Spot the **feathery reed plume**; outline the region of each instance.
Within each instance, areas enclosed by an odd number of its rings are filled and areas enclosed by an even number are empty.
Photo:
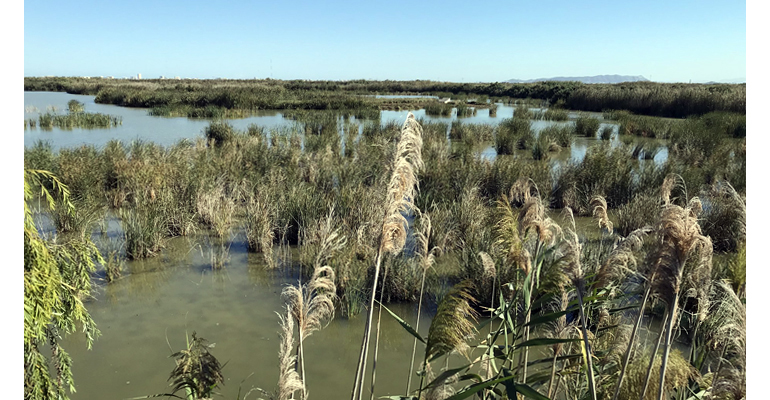
[[[521,208],[518,219],[519,223],[519,231],[525,236],[530,230],[534,230],[538,236],[538,240],[542,243],[548,245],[552,245],[556,237],[561,234],[561,228],[552,220],[545,216],[545,208],[540,197],[531,197]]]
[[[650,357],[650,351],[647,350],[634,359],[634,360],[629,366],[627,374],[628,375],[627,384],[623,388],[619,397],[622,399],[632,399],[640,393],[646,379],[647,365],[646,359]],[[687,385],[688,380],[697,376],[697,372],[692,366],[681,354],[678,350],[672,352],[670,368],[666,372],[666,389],[670,391],[675,388]],[[652,376],[658,379],[660,359],[656,359],[653,368],[655,371]],[[652,400],[656,398],[652,392],[648,392],[639,400]]]
[[[282,292],[282,296],[286,299],[287,307],[291,311],[291,315],[297,322],[299,333],[299,345],[298,349],[302,382],[306,381],[305,374],[303,341],[314,332],[319,330],[326,326],[334,318],[334,301],[336,290],[334,282],[335,277],[333,269],[328,266],[315,268],[311,278],[305,285],[295,286],[291,285],[286,287]],[[306,387],[303,398],[307,397]]]
[[[646,235],[653,231],[652,227],[646,226],[632,232],[618,244],[616,248],[612,250],[608,258],[601,266],[597,274],[597,278],[594,288],[601,288],[606,286],[613,281],[619,281],[631,273],[636,273],[637,260],[635,254],[641,250]]]
[[[420,292],[418,304],[418,312],[414,330],[418,332],[421,313],[421,309],[424,290],[425,278],[428,270],[432,267],[435,262],[435,255],[436,247],[429,250],[430,235],[432,227],[430,217],[428,213],[420,213],[421,229],[416,232],[415,236],[417,244],[417,256],[419,260],[419,264],[423,271],[421,282]],[[411,382],[414,366],[414,360],[416,352],[417,337],[414,340],[406,391],[408,397],[411,386]]]
[[[477,314],[472,305],[476,300],[472,295],[473,285],[471,281],[466,280],[457,284],[447,293],[438,306],[437,312],[432,321],[429,330],[423,364],[423,372],[427,371],[430,360],[441,355],[456,351],[465,357],[469,357],[467,340],[476,333]],[[422,373],[417,399],[422,398],[424,380],[426,374]]]
[[[661,197],[663,201],[664,205],[670,204],[670,197],[673,190],[675,186],[677,174],[670,174],[666,176],[661,187]]]
[[[452,396],[455,392],[451,384],[457,382],[458,375],[456,374],[445,377],[423,393],[422,400],[444,400]],[[427,372],[428,381],[431,382],[435,379],[435,375],[432,371],[429,363],[426,368]]]
[[[567,324],[566,315],[562,315],[554,321],[548,324],[548,328],[547,335],[552,338],[565,339],[570,337],[570,333],[574,331],[575,326],[571,323]],[[553,353],[553,358],[550,378],[549,380],[548,393],[547,397],[552,399],[554,381],[556,374],[557,362],[559,355],[564,351],[564,343],[558,343],[550,346]],[[565,311],[568,305],[568,298],[567,293],[562,286],[560,289],[561,295],[556,308],[560,311]]]
[[[276,313],[280,319],[281,332],[280,333],[279,363],[280,369],[277,394],[277,400],[287,400],[291,398],[296,391],[300,390],[304,391],[304,385],[296,369],[296,356],[292,354],[294,347],[294,319],[292,315],[292,310],[287,304],[286,309],[286,317]]]
[[[487,252],[479,252],[479,256],[482,260],[483,270],[483,278],[488,281],[491,277],[492,282],[490,292],[490,296],[491,302],[489,310],[490,310],[490,336],[493,332],[492,320],[494,319],[494,300],[495,286],[497,274],[494,262]],[[486,364],[485,368],[487,372],[487,376],[491,378],[491,364],[489,361],[493,356],[491,343],[489,343],[489,352],[485,354],[486,358]]]
[[[515,202],[519,204],[523,204],[530,200],[532,196],[532,191],[534,188],[536,195],[539,195],[539,191],[532,178],[521,177],[516,180],[509,190],[509,197],[511,202]]]
[[[523,268],[529,281],[529,290],[525,302],[526,314],[525,318],[524,341],[529,341],[531,328],[527,325],[530,321],[532,309],[531,304],[532,297],[536,287],[540,287],[540,272],[542,264],[543,249],[554,244],[556,236],[562,233],[561,228],[552,220],[545,215],[545,208],[540,197],[532,197],[522,206],[518,216],[518,229],[519,235],[526,237],[530,231],[535,231],[537,236],[534,254],[535,264],[533,269],[529,251],[521,251],[519,265]],[[523,374],[522,383],[526,383],[528,363],[529,348],[525,348],[523,356],[520,361],[523,366]]]
[[[523,247],[522,240],[520,236],[518,214],[514,213],[510,203],[504,194],[501,199],[497,201],[497,208],[502,214],[498,222],[495,227],[497,238],[495,246],[502,248],[505,253],[505,258],[508,263],[513,263],[523,270],[527,275],[531,267],[529,253]]]
[[[597,399],[593,367],[591,348],[588,339],[587,324],[584,309],[583,300],[583,296],[585,289],[585,280],[584,271],[580,262],[582,247],[575,232],[575,224],[574,217],[570,208],[565,208],[565,212],[569,214],[571,220],[572,228],[567,231],[569,238],[564,239],[561,244],[560,249],[563,255],[560,262],[563,267],[563,272],[576,288],[578,299],[580,322],[582,336],[586,353],[587,373],[588,377],[589,389],[593,400]]]
[[[592,198],[589,205],[592,209],[592,214],[594,219],[598,224],[601,229],[606,229],[610,236],[613,232],[613,224],[609,218],[607,212],[607,203],[604,197],[597,195]]]
[[[413,202],[418,184],[417,172],[423,167],[421,154],[422,148],[422,128],[410,111],[401,130],[401,135],[397,146],[392,175],[388,185],[383,222],[381,233],[379,250],[375,263],[375,270],[369,307],[361,349],[352,395],[352,400],[360,400],[363,394],[366,364],[369,346],[372,320],[374,311],[374,305],[379,278],[380,268],[383,256],[387,253],[395,255],[401,251],[405,243],[407,222],[403,214],[412,209]]]
[[[668,205],[663,209],[658,227],[658,232],[661,239],[656,255],[659,265],[658,272],[656,278],[652,283],[653,292],[666,303],[669,317],[667,323],[663,357],[661,368],[658,399],[662,400],[664,395],[665,373],[671,345],[671,340],[678,310],[679,295],[682,288],[686,262],[690,257],[694,257],[694,265],[689,267],[688,281],[694,281],[702,284],[705,276],[710,275],[713,246],[710,239],[702,235],[700,227],[694,214],[689,208],[684,208],[674,205]],[[703,309],[703,296],[699,298],[699,308]],[[695,290],[704,291],[702,287]]]
[[[439,354],[445,354],[456,350],[467,357],[467,339],[476,332],[477,313],[471,305],[476,301],[471,293],[473,289],[472,282],[468,281],[463,281],[452,288],[438,306],[437,312],[430,325],[426,349],[426,361]]]
[[[729,398],[740,399],[745,397],[746,385],[746,314],[745,305],[733,290],[729,283],[725,281],[718,281],[712,287],[713,307],[704,323],[703,334],[707,348],[718,351],[719,355],[712,379],[712,386],[710,392],[714,398]],[[723,364],[727,364],[727,369],[723,368]]]

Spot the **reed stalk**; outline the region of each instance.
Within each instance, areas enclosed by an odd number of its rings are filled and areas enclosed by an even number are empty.
[[[352,400],[358,400],[362,399],[367,357],[368,353],[376,292],[379,281],[380,268],[384,255],[388,253],[395,255],[400,253],[405,243],[407,222],[402,213],[410,211],[413,207],[413,200],[415,196],[415,188],[418,183],[417,176],[418,171],[423,167],[422,158],[422,128],[415,119],[413,114],[409,113],[401,130],[401,134],[397,147],[392,176],[388,185],[385,216],[383,220],[380,236],[380,244],[375,264],[375,273],[367,318],[352,395]]]

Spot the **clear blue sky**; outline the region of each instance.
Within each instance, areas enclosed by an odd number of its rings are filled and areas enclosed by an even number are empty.
[[[144,78],[166,77],[313,79],[423,79],[467,82],[608,74],[641,75],[656,81],[700,82],[746,77],[746,3],[741,1],[596,1],[415,2],[391,1],[376,5],[369,2],[287,1],[183,1],[74,1],[70,2],[30,0],[24,2],[24,76],[134,76],[140,72]]]

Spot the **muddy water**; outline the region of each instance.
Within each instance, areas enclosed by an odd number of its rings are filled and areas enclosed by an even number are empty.
[[[227,382],[219,390],[226,398],[235,399],[240,386],[243,394],[255,386],[272,392],[278,379],[279,320],[276,313],[284,310],[280,292],[285,285],[296,283],[296,278],[274,270],[266,270],[261,254],[248,254],[242,241],[234,237],[230,251],[230,261],[223,271],[211,271],[207,247],[180,237],[170,241],[161,255],[152,259],[127,263],[125,276],[116,282],[101,285],[87,306],[102,333],[91,350],[87,350],[82,335],[72,334],[63,344],[72,357],[77,392],[72,399],[120,399],[166,392],[168,388],[167,377],[175,365],[169,354],[185,347],[185,335],[194,331],[216,345],[211,351],[225,366],[223,372]],[[328,399],[348,396],[352,386],[365,321],[364,314],[347,320],[339,316],[328,326],[305,340],[307,384],[313,398]],[[376,395],[399,394],[404,390],[413,340],[393,318],[383,314]],[[390,308],[413,324],[416,317],[416,305],[393,304]],[[422,318],[420,332],[426,336],[431,314],[430,309]]]

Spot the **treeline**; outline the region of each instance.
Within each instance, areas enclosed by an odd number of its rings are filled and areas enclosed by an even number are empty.
[[[25,91],[62,91],[75,94],[97,95],[97,102],[136,107],[152,107],[175,104],[193,105],[197,107],[216,106],[228,108],[294,109],[334,109],[368,107],[376,107],[378,103],[375,99],[367,99],[357,96],[368,94],[450,94],[460,96],[476,95],[494,98],[527,98],[545,100],[552,104],[585,111],[628,110],[635,114],[679,118],[716,111],[726,111],[746,114],[746,84],[691,84],[640,82],[613,84],[586,84],[578,82],[497,83],[462,83],[423,81],[379,81],[357,80],[346,81],[264,80],[129,80],[47,77],[43,78],[25,78]]]

